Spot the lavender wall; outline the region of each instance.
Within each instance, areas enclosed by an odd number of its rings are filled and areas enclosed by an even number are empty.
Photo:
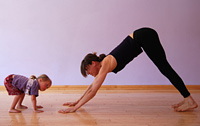
[[[83,78],[80,73],[80,62],[87,53],[96,51],[98,54],[103,53],[107,54],[125,38],[129,34],[134,30],[141,27],[151,27],[157,30],[167,55],[167,57],[172,66],[183,79],[187,85],[200,85],[200,60],[199,56],[200,40],[200,15],[199,0],[16,0],[0,0],[0,80],[2,85],[5,77],[9,74],[14,73],[29,76],[32,74],[39,75],[45,72],[52,79],[54,85],[89,85],[92,81],[94,77]],[[165,77],[163,77],[147,56],[143,53],[126,67],[125,69],[116,75],[112,73],[109,74],[104,84],[109,85],[143,85],[166,84],[171,84]]]

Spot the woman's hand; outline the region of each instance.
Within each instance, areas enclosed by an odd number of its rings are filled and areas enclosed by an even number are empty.
[[[74,106],[79,102],[77,101],[75,102],[67,102],[62,105],[65,106],[70,106],[68,107]]]
[[[60,111],[57,112],[65,114],[66,113],[71,113],[76,112],[75,108],[74,107],[70,107],[70,108],[58,110]]]

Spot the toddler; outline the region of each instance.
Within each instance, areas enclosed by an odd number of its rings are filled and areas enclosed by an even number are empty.
[[[4,84],[9,95],[16,95],[14,98],[14,99],[10,108],[9,113],[20,113],[21,111],[17,109],[26,109],[29,107],[22,105],[22,104],[25,94],[30,95],[31,95],[31,99],[33,106],[33,111],[36,112],[44,112],[41,110],[37,110],[44,107],[40,106],[37,106],[36,102],[37,104],[36,98],[39,94],[39,89],[40,91],[44,91],[47,89],[51,86],[52,82],[48,76],[44,74],[43,74],[38,77],[37,77],[33,75],[29,78],[26,77],[21,75],[12,74],[5,78],[4,83]]]

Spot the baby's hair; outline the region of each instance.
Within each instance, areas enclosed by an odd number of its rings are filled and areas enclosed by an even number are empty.
[[[30,79],[33,79],[34,80],[38,78],[34,75],[32,75],[31,74]]]
[[[34,76],[36,75],[31,75],[30,78],[31,79],[35,80],[36,78],[37,80],[41,78],[43,81],[51,81],[51,79],[45,74],[43,74],[38,77]]]

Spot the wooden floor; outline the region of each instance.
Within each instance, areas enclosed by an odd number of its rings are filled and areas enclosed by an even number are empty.
[[[192,111],[184,112],[175,112],[171,109],[171,105],[183,99],[177,91],[161,90],[138,90],[140,91],[134,90],[102,90],[97,94],[95,98],[88,103],[75,113],[65,114],[61,114],[56,111],[60,110],[58,109],[67,108],[61,105],[66,101],[75,101],[81,96],[84,91],[82,90],[77,91],[67,90],[53,90],[42,92],[40,92],[40,96],[37,98],[38,104],[44,107],[44,113],[36,113],[32,112],[32,105],[31,101],[30,96],[26,96],[23,103],[29,107],[29,109],[23,111],[19,114],[8,113],[8,110],[13,99],[13,96],[8,96],[6,91],[2,90],[4,91],[0,91],[0,97],[1,101],[0,108],[0,126],[88,126],[153,126],[200,126],[200,107]],[[200,91],[198,90],[196,91],[191,91],[192,95],[200,106]]]

